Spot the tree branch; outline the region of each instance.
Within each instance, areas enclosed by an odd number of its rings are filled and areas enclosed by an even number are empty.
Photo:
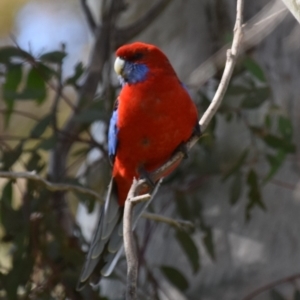
[[[83,127],[76,119],[77,114],[77,110],[83,109],[91,104],[93,100],[99,83],[101,79],[103,67],[109,59],[111,48],[111,39],[112,33],[116,19],[120,11],[116,9],[116,8],[121,0],[112,0],[111,4],[107,11],[104,12],[101,26],[98,26],[95,35],[95,43],[88,68],[84,83],[81,88],[77,99],[76,108],[65,124],[58,136],[58,141],[50,156],[49,171],[49,176],[52,182],[61,182],[65,174],[68,153],[74,141],[66,136],[68,135],[77,136]],[[65,232],[69,237],[73,237],[73,230],[74,224],[72,216],[70,212],[62,191],[58,191],[53,194],[52,200],[53,208],[57,214],[58,221]]]
[[[192,222],[183,220],[178,220],[170,218],[160,215],[152,213],[148,213],[144,212],[142,215],[142,217],[156,222],[160,222],[165,223],[176,228],[176,229],[183,230],[189,230],[194,228],[195,226]]]
[[[124,28],[116,29],[115,34],[115,47],[117,48],[133,38],[140,33],[155,19],[156,19],[168,5],[171,1],[172,0],[161,0],[155,4],[147,13],[138,20],[132,24]]]
[[[84,13],[89,27],[92,33],[92,34],[96,34],[95,33],[97,26],[97,25],[91,12],[90,8],[89,8],[87,3],[86,0],[80,0],[82,8]]]
[[[145,181],[134,179],[125,202],[123,221],[124,245],[125,252],[127,263],[127,277],[126,300],[136,300],[137,281],[138,271],[138,260],[134,243],[132,217],[134,204],[134,197],[139,195],[139,186],[145,186]],[[222,101],[232,75],[239,51],[242,38],[243,7],[244,1],[242,0],[237,0],[237,6],[236,21],[234,29],[234,36],[231,49],[227,53],[227,60],[220,84],[214,97],[210,105],[199,122],[201,130],[204,131],[215,114]],[[155,171],[149,174],[150,178],[153,182],[157,182],[163,175],[166,171],[174,168],[174,166],[178,165],[184,156],[184,152],[177,152],[169,161]],[[186,149],[189,150],[193,147],[200,137],[194,134],[186,144]],[[156,216],[154,218],[166,221],[174,226],[179,226],[174,221],[167,218],[160,218],[160,216]],[[154,189],[153,193],[154,195],[157,190],[159,183]],[[146,213],[146,217],[150,215]],[[149,216],[153,218],[153,214]]]
[[[48,181],[35,173],[35,171],[29,172],[14,172],[0,171],[0,178],[14,179],[25,179],[29,180],[36,181],[44,185],[45,185],[48,190],[53,192],[62,191],[72,191],[91,196],[103,203],[103,197],[102,197],[97,193],[90,189],[82,187],[76,185],[59,183],[53,183],[49,181]]]
[[[135,203],[132,201],[137,194],[138,186],[138,180],[134,179],[126,200],[124,210],[123,224],[124,244],[124,248],[126,257],[127,265],[127,275],[126,296],[126,300],[137,300],[137,288],[138,266],[138,262],[135,244],[132,229],[133,231],[133,220],[132,222],[133,214],[133,210]]]
[[[300,24],[300,5],[298,1],[290,0],[282,0],[283,2],[288,8],[293,15],[297,20]]]
[[[58,140],[54,148],[51,153],[49,165],[49,177],[52,181],[57,183],[62,181],[65,175],[68,154],[73,144],[74,140],[67,137],[68,135],[77,136],[83,128],[83,124],[79,123],[76,118],[79,111],[92,104],[98,85],[102,79],[104,67],[110,60],[111,51],[116,49],[117,45],[115,40],[116,22],[119,15],[126,7],[125,0],[112,0],[104,2],[101,25],[98,25],[95,31],[95,42],[90,61],[88,65],[87,72],[83,83],[79,91],[77,100],[72,114],[66,122],[58,135]],[[74,223],[62,191],[58,191],[53,194],[52,200],[53,208],[57,212],[58,221],[65,232],[68,236],[73,237],[73,231]],[[124,38],[123,43],[128,42]],[[151,22],[148,19],[148,24]]]
[[[13,109],[11,112],[13,114],[19,115],[33,120],[39,122],[40,120],[40,118],[33,114],[29,112],[25,111],[24,111]],[[0,109],[0,114],[5,114],[11,111],[7,110],[9,109]]]
[[[295,280],[300,278],[300,274],[298,273],[275,281],[265,285],[257,289],[242,299],[245,300],[251,300],[255,298],[257,296],[269,290],[270,290],[276,286],[280,285],[281,284],[295,281]]]
[[[251,19],[247,23],[243,28],[243,43],[240,48],[240,53],[245,51],[253,47],[258,44],[276,28],[280,24],[287,14],[287,10],[280,0],[276,0],[278,1],[268,3]],[[220,50],[194,70],[190,75],[186,83],[190,87],[198,87],[202,85],[210,78],[216,74],[223,67],[224,63],[224,56],[228,48],[228,45],[226,45],[220,49]]]
[[[232,44],[231,49],[227,51],[227,59],[224,71],[219,85],[215,95],[211,103],[206,111],[201,118],[199,122],[202,133],[206,129],[209,123],[215,114],[220,105],[222,101],[226,91],[231,78],[237,59],[238,54],[240,49],[243,32],[242,24],[243,20],[242,12],[244,0],[237,0],[237,12],[236,21],[234,29],[234,35]],[[185,154],[182,152],[177,152],[162,166],[150,174],[150,178],[155,182],[165,173],[173,168],[180,163]],[[199,135],[193,135],[186,144],[187,152],[195,145],[199,138]]]

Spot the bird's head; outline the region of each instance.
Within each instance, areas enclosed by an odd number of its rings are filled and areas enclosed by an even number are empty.
[[[126,83],[133,84],[141,82],[145,80],[150,73],[155,74],[156,71],[170,72],[174,75],[174,71],[167,58],[164,54],[160,49],[153,45],[140,42],[136,42],[131,44],[125,45],[119,48],[116,52],[117,57],[114,64],[114,68],[123,86]]]

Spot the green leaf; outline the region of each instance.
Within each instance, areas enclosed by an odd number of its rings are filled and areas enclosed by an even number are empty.
[[[7,112],[5,116],[5,122],[6,126],[8,125],[10,118],[14,105],[14,101],[18,95],[17,90],[22,78],[22,68],[21,64],[11,64],[7,66],[7,69],[5,77],[5,82],[3,85],[3,97],[5,101],[7,108]]]
[[[248,93],[249,93],[249,88],[241,85],[230,85],[227,90],[226,95],[238,96],[239,95],[244,95]]]
[[[172,267],[168,266],[161,266],[160,269],[166,278],[174,285],[182,291],[185,291],[189,286],[188,282],[182,273],[180,272],[176,269]]]
[[[259,65],[252,59],[250,58],[246,58],[244,61],[244,65],[250,73],[256,77],[258,79],[263,82],[266,82],[265,76],[263,71]]]
[[[216,256],[215,257],[215,252],[213,238],[213,233],[212,229],[203,222],[200,223],[200,228],[204,234],[202,240],[206,249],[212,260],[215,260]]]
[[[263,139],[266,144],[271,147],[275,149],[281,149],[288,153],[294,153],[296,149],[295,145],[291,142],[287,140],[276,136],[271,134],[266,134]]]
[[[50,80],[53,76],[59,77],[59,73],[53,69],[39,62],[37,62],[34,67],[38,74],[40,74],[40,77],[46,82]]]
[[[7,299],[16,300],[21,298],[17,295],[18,287],[23,286],[30,281],[30,276],[33,269],[33,265],[34,261],[32,257],[29,257],[26,252],[28,250],[24,244],[28,243],[28,236],[26,240],[23,232],[23,237],[18,239],[21,241],[14,247],[17,248],[17,252],[14,252],[13,263],[13,268],[9,272],[9,273],[3,276],[1,281],[7,293]]]
[[[272,120],[270,115],[268,113],[265,117],[264,123],[266,128],[269,129],[271,128],[272,124]]]
[[[242,176],[241,172],[237,172],[231,184],[230,189],[230,202],[232,205],[236,204],[239,199],[241,195],[242,189]]]
[[[33,152],[29,160],[26,165],[26,169],[29,171],[37,171],[35,172],[40,173],[43,169],[45,166],[45,164],[42,159],[41,154],[40,156],[37,152]]]
[[[93,196],[80,193],[76,191],[73,192],[80,202],[85,204],[88,210],[88,213],[92,213],[94,211],[96,199]]]
[[[10,64],[11,63],[13,58],[25,58],[31,55],[22,50],[16,47],[12,46],[7,46],[5,47],[0,48],[0,63],[6,64]]]
[[[89,124],[95,121],[104,120],[107,118],[107,114],[102,111],[98,110],[91,109],[87,109],[82,111],[75,117],[75,120],[80,123],[87,123]]]
[[[241,167],[245,161],[248,155],[248,149],[245,149],[241,154],[238,159],[224,174],[222,180],[225,181],[232,175],[238,171]]]
[[[13,165],[19,158],[23,151],[23,142],[21,142],[12,150],[8,151],[4,151],[3,154],[2,158],[3,164],[3,170],[9,170]]]
[[[285,300],[285,299],[280,293],[275,290],[271,290],[270,292],[270,296],[272,300]]]
[[[48,62],[51,63],[62,64],[63,59],[65,58],[67,54],[65,52],[59,51],[54,51],[46,53],[42,55],[41,55],[39,59],[42,61]]]
[[[44,118],[39,121],[31,131],[30,136],[33,138],[37,138],[41,136],[50,124],[53,118],[53,115],[51,114],[49,114],[44,117]]]
[[[5,82],[3,86],[3,96],[6,101],[10,101],[14,100],[17,96],[18,95],[17,90],[22,78],[22,65],[20,64],[11,64],[7,69],[6,73]]]
[[[246,207],[246,221],[250,220],[251,215],[250,214],[252,209],[256,206],[260,207],[264,210],[266,210],[266,208],[262,200],[260,189],[256,172],[252,169],[248,172],[247,181],[247,183],[249,188],[248,197],[248,203]]]
[[[194,273],[198,272],[198,271],[200,267],[200,259],[199,255],[198,250],[193,240],[190,236],[189,234],[184,231],[177,231],[176,233],[176,237],[187,257],[190,263]]]
[[[265,87],[261,87],[263,88],[259,88],[253,89],[247,94],[242,102],[241,107],[245,109],[253,109],[257,108],[261,105],[269,98],[270,92],[269,88]]]
[[[285,139],[290,140],[292,139],[293,133],[293,127],[290,119],[286,118],[287,117],[280,116],[278,120],[278,127],[279,131]]]
[[[267,183],[275,174],[284,162],[287,154],[284,150],[279,149],[276,155],[269,155],[271,154],[266,155],[266,157],[269,163],[270,167],[270,169],[263,181],[263,184]]]
[[[20,93],[21,94],[17,97],[22,100],[36,100],[40,105],[45,99],[47,94],[46,93],[46,85],[40,73],[34,68],[32,68],[29,72],[27,77],[27,81],[24,90]]]
[[[300,300],[300,294],[299,290],[295,290],[293,300]]]
[[[176,205],[176,209],[181,218],[189,220],[191,215],[189,206],[187,201],[186,201],[184,193],[182,193],[178,191],[177,193],[176,191],[175,199]]]
[[[76,86],[77,82],[77,81],[81,76],[84,72],[84,68],[82,62],[79,62],[77,65],[76,63],[74,75],[66,80],[66,84],[72,85]]]
[[[3,189],[1,198],[1,202],[6,204],[10,207],[12,202],[13,190],[13,184],[12,179],[5,184],[5,185]]]
[[[46,139],[45,139],[38,144],[35,148],[36,150],[38,149],[42,149],[48,151],[54,148],[56,144],[56,140],[55,136],[51,136],[53,137],[50,137]]]
[[[90,148],[88,147],[84,147],[80,148],[73,152],[72,152],[71,156],[72,154],[72,157],[75,157],[87,154],[90,150]]]
[[[12,207],[12,202],[13,192],[12,185],[11,181],[6,184],[6,189],[2,194],[0,204],[1,202],[0,216],[1,214],[1,222],[5,230],[6,237],[4,237],[4,240],[10,241],[8,237],[12,237],[17,234],[21,232],[20,231],[24,225],[23,220],[24,220],[21,209],[15,210]]]

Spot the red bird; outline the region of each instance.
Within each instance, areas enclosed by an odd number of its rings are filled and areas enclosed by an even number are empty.
[[[122,89],[116,102],[110,123],[108,141],[109,156],[113,164],[112,179],[105,205],[101,213],[99,223],[88,254],[87,259],[80,278],[78,289],[82,288],[90,277],[93,283],[99,282],[100,276],[110,274],[117,260],[116,255],[122,244],[122,228],[123,206],[134,178],[147,177],[147,174],[164,164],[180,146],[190,138],[194,131],[199,132],[198,117],[197,110],[186,89],[178,78],[168,59],[160,49],[153,45],[137,42],[119,48],[116,53],[115,70],[119,77],[122,85]]]

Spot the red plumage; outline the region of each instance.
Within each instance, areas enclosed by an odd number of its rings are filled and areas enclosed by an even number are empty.
[[[189,139],[198,121],[197,110],[188,93],[181,84],[167,58],[157,47],[142,43],[134,43],[119,48],[117,52],[118,57],[115,64],[115,68],[125,82],[118,98],[118,106],[112,117],[109,130],[109,155],[114,158],[113,179],[109,187],[105,204],[102,209],[98,225],[91,243],[79,280],[77,288],[82,289],[89,280],[94,283],[99,282],[101,276],[109,276],[118,260],[122,240],[122,222],[123,206],[134,177],[139,179],[141,167],[146,172],[154,171],[169,159],[178,146]],[[117,190],[117,199],[114,192],[115,186]]]
[[[123,205],[134,177],[138,179],[139,175],[138,169],[142,167],[149,173],[159,167],[168,160],[180,144],[187,141],[196,125],[198,119],[197,110],[187,91],[182,85],[167,58],[158,48],[152,45],[137,42],[132,44],[123,46],[117,50],[116,55],[125,60],[129,60],[137,54],[142,54],[140,58],[134,63],[143,63],[148,67],[149,71],[144,81],[132,84],[125,84],[121,91],[119,96],[118,117],[117,123],[118,133],[118,145],[113,170],[113,177],[116,181],[119,200],[119,204]]]

